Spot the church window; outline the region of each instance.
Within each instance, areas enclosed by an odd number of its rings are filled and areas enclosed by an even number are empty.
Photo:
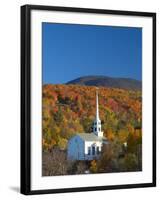
[[[95,146],[93,146],[92,149],[92,155],[95,155]]]
[[[100,132],[100,127],[99,130]]]
[[[99,151],[99,147],[97,147],[97,154],[98,156],[100,152]]]
[[[97,128],[95,128],[95,131],[97,131]]]
[[[88,147],[88,155],[92,154],[91,153],[91,147]]]

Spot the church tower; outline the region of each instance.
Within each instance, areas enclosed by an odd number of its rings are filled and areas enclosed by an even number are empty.
[[[101,121],[99,117],[99,111],[98,96],[98,91],[96,91],[96,115],[93,125],[93,133],[99,137],[103,137],[103,132],[101,130]]]

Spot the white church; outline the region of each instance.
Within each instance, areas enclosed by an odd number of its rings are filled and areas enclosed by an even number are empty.
[[[67,158],[70,160],[91,160],[98,159],[101,153],[102,148],[103,144],[107,144],[108,143],[107,139],[103,136],[103,133],[101,129],[101,121],[99,117],[99,113],[98,96],[98,92],[96,92],[96,115],[95,119],[93,123],[93,132],[91,133],[78,133],[74,136],[68,141],[67,154]]]

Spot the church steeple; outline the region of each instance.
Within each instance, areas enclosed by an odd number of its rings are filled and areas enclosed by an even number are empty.
[[[96,92],[96,115],[93,125],[93,133],[98,136],[101,137],[103,136],[103,132],[101,130],[101,121],[99,117],[99,110],[98,95],[98,89]]]
[[[99,120],[99,111],[98,98],[98,91],[96,91],[96,120]]]

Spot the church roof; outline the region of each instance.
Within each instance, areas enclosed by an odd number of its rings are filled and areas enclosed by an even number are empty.
[[[102,142],[105,141],[103,142],[107,141],[105,137],[99,137],[97,136],[93,133],[79,133],[78,135],[85,141],[98,141]]]

